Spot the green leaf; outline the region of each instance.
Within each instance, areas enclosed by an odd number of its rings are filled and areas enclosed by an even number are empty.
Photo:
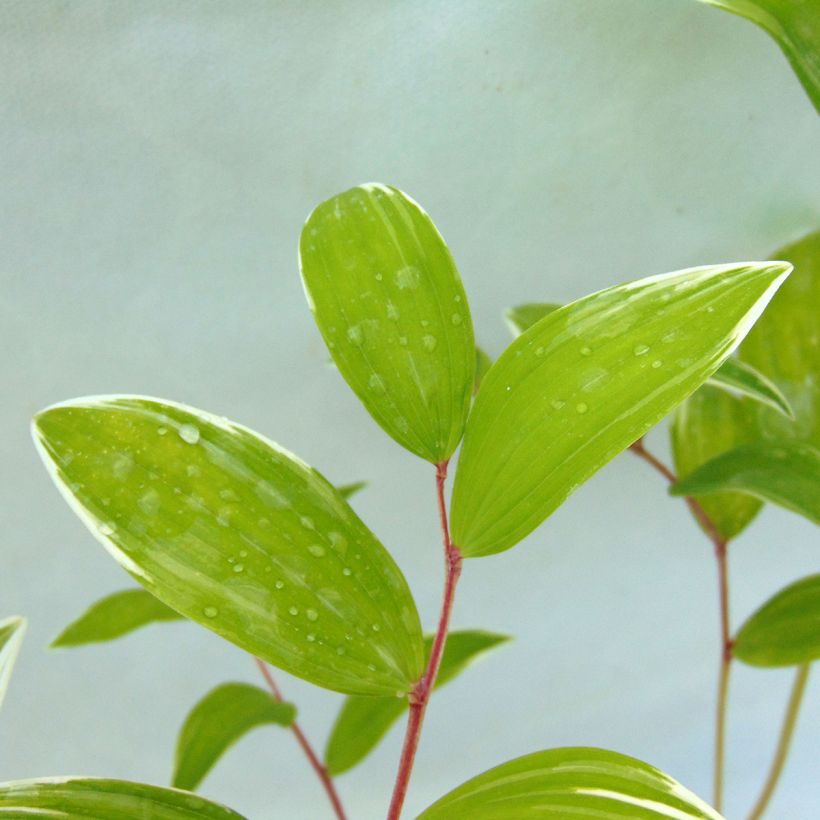
[[[319,328],[338,369],[378,424],[403,447],[435,464],[449,459],[461,440],[474,386],[475,354],[472,323],[464,289],[449,250],[427,214],[412,199],[393,187],[366,183],[323,202],[309,215],[300,240],[300,266],[306,295]]]
[[[9,684],[12,671],[17,658],[27,625],[25,618],[14,616],[0,620],[0,705],[1,707]]]
[[[489,555],[510,548],[532,531],[586,479],[642,435],[699,386],[723,363],[751,326],[791,268],[787,263],[741,263],[690,269],[622,285],[598,292],[550,313],[513,342],[488,373],[474,404],[459,460],[452,497],[452,537],[465,556]]]
[[[221,805],[184,791],[118,780],[74,777],[55,777],[0,783],[0,816],[11,818],[45,818],[65,820],[89,820],[93,818],[110,820],[244,820],[243,816]]]
[[[527,303],[515,307],[509,308],[505,311],[505,318],[514,336],[518,336],[523,333],[544,317],[563,306],[556,303]]]
[[[346,699],[331,733],[325,753],[325,763],[330,774],[337,775],[347,771],[362,761],[408,708],[408,698],[386,697],[382,698],[351,696]],[[509,636],[474,630],[451,632],[448,637],[435,686],[437,688],[451,680],[487,651],[509,640]],[[429,657],[433,638],[429,635],[425,640],[426,657]]]
[[[368,483],[364,481],[359,481],[353,483],[342,485],[337,487],[338,492],[345,500],[349,500],[353,496],[357,494],[368,486]]]
[[[750,365],[732,357],[726,360],[722,366],[710,377],[709,383],[749,397],[773,408],[789,419],[794,419],[794,414],[788,402],[776,385]]]
[[[792,439],[809,443],[820,450],[820,307],[820,230],[780,250],[780,257],[794,263],[795,271],[773,299],[765,314],[751,331],[739,350],[740,358],[770,378],[787,398],[795,416],[794,422],[764,405],[755,408],[760,437],[771,440]]]
[[[181,730],[177,743],[173,784],[177,788],[191,790],[196,789],[210,770],[226,751],[252,729],[262,725],[275,724],[285,727],[292,725],[296,715],[296,708],[292,704],[275,701],[269,693],[257,687],[242,683],[227,683],[217,687],[207,694],[190,712]]]
[[[733,644],[733,655],[744,662],[753,666],[774,667],[803,664],[820,659],[820,573],[797,581],[779,592],[768,601],[744,623],[738,632]]]
[[[474,386],[474,394],[478,392],[479,389],[484,377],[492,365],[492,361],[488,354],[482,349],[476,346],[476,368]]]
[[[51,648],[72,647],[90,643],[114,640],[148,624],[156,622],[180,620],[184,617],[160,601],[150,593],[142,589],[130,589],[111,594],[92,605],[86,612],[68,626],[51,644]]]
[[[171,608],[257,656],[315,684],[346,693],[380,695],[409,690],[423,672],[423,644],[417,611],[404,577],[387,552],[339,494],[316,470],[247,428],[186,406],[140,397],[117,396],[80,399],[48,409],[35,417],[34,438],[46,465],[68,503],[111,554],[138,582]]]
[[[492,769],[468,781],[436,802],[420,815],[418,820],[520,820],[550,818],[565,820],[569,818],[608,820],[635,818],[646,820],[695,818],[721,820],[721,816],[704,802],[666,774],[643,762],[614,752],[591,748],[560,748],[523,756]]]
[[[670,488],[672,495],[695,495],[739,491],[784,507],[820,525],[820,452],[809,445],[790,442],[752,444],[733,449],[710,460]]]
[[[818,111],[820,111],[820,15],[816,0],[704,0],[702,1],[746,18],[759,26],[771,36],[779,45]]]
[[[707,461],[739,445],[750,443],[756,439],[756,430],[754,408],[751,403],[706,383],[675,410],[670,427],[670,436],[675,468],[679,476],[686,477]],[[728,541],[737,536],[754,518],[762,505],[759,500],[743,493],[727,493],[719,496],[698,496],[697,500],[715,526],[722,538]],[[696,521],[700,527],[701,521],[695,516]]]

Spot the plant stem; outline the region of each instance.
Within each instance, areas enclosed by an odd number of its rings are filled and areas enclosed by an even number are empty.
[[[732,658],[732,645],[729,615],[729,587],[727,557],[728,541],[722,537],[714,523],[696,499],[686,496],[685,501],[713,544],[718,569],[720,624],[720,639],[721,647],[714,743],[714,796],[713,803],[716,810],[720,812],[722,807],[725,751],[725,731],[730,671]],[[676,483],[678,479],[673,471],[645,448],[642,438],[629,447],[637,455],[649,464],[671,484]]]
[[[444,491],[447,472],[447,461],[437,465],[436,480],[438,506],[443,536],[446,577],[439,622],[426,670],[409,695],[410,703],[408,720],[401,757],[387,820],[399,820],[407,790],[420,737],[424,716],[431,693],[434,687],[446,641],[454,600],[456,586],[461,573],[463,559],[459,549],[450,540]]]
[[[289,726],[320,780],[333,808],[337,820],[347,820],[341,801],[327,770],[318,757],[296,721]],[[254,658],[275,700],[282,703],[284,699],[267,666],[260,658]]]
[[[780,734],[777,747],[765,785],[756,803],[749,816],[748,820],[757,820],[763,815],[774,792],[785,764],[809,673],[810,664],[798,667]]]

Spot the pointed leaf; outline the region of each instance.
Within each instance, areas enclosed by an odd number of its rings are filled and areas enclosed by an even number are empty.
[[[563,306],[557,303],[527,303],[515,307],[509,308],[505,311],[505,318],[512,333],[516,337],[524,332],[545,316]]]
[[[816,108],[820,112],[820,15],[816,0],[704,0],[702,1],[746,18],[756,24],[773,37],[785,55]]]
[[[755,444],[738,447],[710,460],[673,486],[669,491],[674,495],[693,495],[739,491],[785,507],[820,525],[820,452],[809,445],[789,442]]]
[[[178,738],[173,779],[173,787],[190,790],[196,789],[210,770],[226,751],[252,729],[262,725],[275,724],[285,727],[292,725],[296,715],[296,709],[292,704],[275,701],[268,692],[251,685],[240,683],[228,683],[219,686],[210,692],[195,706],[186,719]]]
[[[404,578],[390,556],[335,489],[317,471],[249,429],[185,406],[141,397],[118,396],[81,399],[42,411],[34,421],[35,442],[61,493],[94,535],[136,580],[167,605],[259,657],[313,683],[347,693],[381,695],[409,690],[423,670],[423,643],[416,609]]]
[[[742,444],[750,443],[756,439],[755,413],[751,402],[743,400],[706,383],[676,409],[670,427],[670,435],[675,468],[679,476],[685,477],[710,459]],[[726,492],[718,496],[698,496],[697,500],[724,539],[730,540],[738,535],[755,517],[762,505],[759,500],[746,494]],[[700,527],[700,520],[695,516],[696,521]]]
[[[474,386],[474,394],[478,392],[482,381],[492,364],[492,360],[489,356],[483,349],[476,347],[476,368]]]
[[[562,820],[569,818],[607,820],[630,818],[647,820],[699,818],[703,820],[721,820],[721,816],[703,801],[670,777],[652,766],[622,754],[593,748],[562,748],[535,753],[515,759],[475,777],[442,798],[421,814],[417,820],[526,820],[530,818]]]
[[[358,481],[350,484],[342,485],[337,487],[338,492],[345,500],[349,500],[353,496],[359,493],[359,492],[367,487],[367,482],[363,481]]]
[[[490,370],[475,401],[458,464],[452,499],[452,538],[466,556],[488,555],[510,548],[532,531],[587,478],[646,432],[709,377],[732,352],[791,268],[786,263],[750,263],[697,268],[650,278],[604,290],[552,312],[515,340]]]
[[[114,640],[150,623],[165,621],[181,620],[183,616],[163,603],[146,590],[140,589],[129,589],[112,594],[98,601],[62,632],[51,644],[52,648],[72,647],[90,643]]]
[[[382,738],[393,724],[408,708],[408,698],[350,696],[346,700],[334,725],[325,754],[325,762],[330,775],[337,775],[349,770],[363,760]],[[487,651],[509,640],[509,636],[474,630],[452,632],[448,636],[435,686],[436,688],[450,681]],[[433,639],[429,635],[425,640],[426,656],[429,656]]]
[[[215,820],[245,820],[243,816],[221,805],[184,791],[118,780],[72,777],[56,777],[0,783],[0,816],[11,818],[44,818],[66,820],[89,820],[93,818],[108,820]]]
[[[310,215],[303,230],[300,245],[300,265],[305,291],[313,314],[338,369],[378,424],[403,447],[436,464],[449,458],[461,440],[474,384],[475,356],[472,322],[464,290],[450,252],[427,214],[411,198],[394,188],[378,184],[365,184],[323,202]]]
[[[795,416],[793,421],[767,407],[758,406],[756,412],[760,436],[772,440],[792,439],[809,443],[820,450],[820,307],[820,230],[781,250],[782,258],[794,263],[795,271],[773,299],[770,306],[739,349],[740,358],[771,379],[787,398]]]
[[[773,408],[789,419],[794,419],[794,415],[788,402],[776,385],[750,365],[732,356],[710,377],[709,382],[714,385],[749,397]]]
[[[820,658],[820,573],[797,581],[776,594],[746,621],[740,629],[733,644],[733,655],[744,662],[753,666],[774,667],[805,664]]]
[[[26,629],[26,620],[18,615],[0,620],[0,706],[1,708],[8,687],[11,675]]]

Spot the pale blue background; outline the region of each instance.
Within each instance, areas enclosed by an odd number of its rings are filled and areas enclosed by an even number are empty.
[[[0,614],[25,613],[32,624],[0,723],[0,778],[81,772],[167,783],[177,728],[190,704],[223,679],[257,680],[243,654],[194,625],[160,625],[110,645],[49,655],[46,643],[93,599],[130,583],[59,498],[35,456],[26,430],[31,413],[51,402],[81,394],[126,391],[170,397],[238,419],[284,443],[338,481],[370,480],[355,505],[404,567],[428,626],[438,614],[441,567],[431,468],[398,448],[377,428],[331,368],[304,302],[294,255],[302,221],[316,202],[359,181],[384,180],[407,190],[427,207],[452,247],[468,291],[480,341],[495,355],[508,343],[502,308],[527,299],[567,300],[618,281],[696,264],[761,257],[820,224],[820,130],[815,112],[776,46],[751,24],[690,0],[554,0],[542,2],[55,2],[0,2],[0,160],[2,369]],[[408,817],[469,776],[518,754],[564,744],[600,744],[650,760],[708,798],[713,691],[717,657],[715,572],[709,545],[653,472],[627,454],[605,469],[519,548],[466,566],[454,624],[510,632],[517,639],[442,692],[431,707],[408,802]],[[203,791],[258,819],[330,817],[322,796],[290,736],[271,728],[248,737],[214,770]],[[769,508],[732,550],[734,623],[782,585],[818,568],[817,531],[795,516]],[[728,818],[744,817],[767,767],[791,674],[738,669],[732,684]],[[820,680],[810,682],[791,761],[770,818],[816,819],[820,802]],[[367,763],[338,781],[353,818],[380,818],[384,812],[402,733],[398,727]],[[282,689],[299,704],[308,734],[321,746],[341,698],[280,674]],[[651,443],[665,452],[665,434],[657,432]]]

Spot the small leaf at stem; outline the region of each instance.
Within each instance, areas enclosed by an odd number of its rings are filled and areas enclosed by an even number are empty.
[[[0,783],[0,816],[11,818],[40,818],[52,820],[89,820],[96,818],[107,820],[232,820],[245,820],[243,816],[224,806],[185,791],[119,780],[76,777],[55,777]]]
[[[488,372],[471,414],[457,468],[452,499],[452,539],[466,557],[488,555],[509,549],[531,532],[591,475],[645,433],[708,378],[735,349],[792,267],[786,263],[740,263],[691,269],[617,286],[591,295],[548,314],[515,340]]]
[[[504,316],[511,331],[515,337],[519,336],[547,315],[563,306],[557,303],[528,303],[514,307],[508,308],[505,312]]]
[[[751,616],[739,630],[733,644],[733,655],[747,664],[764,667],[778,667],[808,663],[820,658],[820,573],[802,579],[788,586],[776,594]]]
[[[685,477],[711,459],[739,445],[753,442],[757,436],[754,407],[750,401],[739,398],[707,383],[688,397],[673,413],[669,429],[675,468],[679,476]],[[700,496],[696,499],[722,538],[727,541],[739,535],[757,514],[762,505],[758,499],[743,493],[725,493],[718,496]],[[696,514],[695,520],[702,529],[703,523]]]
[[[418,820],[519,820],[551,818],[555,820],[636,818],[640,820],[683,819],[721,820],[720,814],[672,778],[650,765],[618,753],[594,748],[562,748],[531,754],[507,762],[468,781],[436,802],[420,815]]]
[[[746,18],[759,26],[777,42],[817,110],[820,112],[820,36],[820,17],[815,0],[702,0],[702,1]]]
[[[287,727],[292,724],[296,716],[296,709],[292,704],[275,701],[268,692],[252,685],[240,683],[227,683],[217,687],[206,695],[191,711],[185,721],[178,738],[172,784],[178,789],[195,790],[210,770],[228,749],[251,730],[259,726],[271,724]]]
[[[794,419],[794,414],[788,402],[776,385],[753,367],[731,356],[709,379],[709,383],[718,387],[744,395],[775,409],[789,419]]]
[[[374,183],[359,186],[325,201],[310,214],[302,233],[299,250],[304,289],[314,317],[339,371],[379,425],[403,447],[435,464],[448,460],[462,438],[474,384],[475,354],[472,323],[466,296],[450,252],[429,217],[416,202],[396,188]]]
[[[254,655],[318,685],[349,694],[385,695],[409,690],[423,672],[423,642],[416,608],[405,580],[392,558],[332,485],[302,461],[247,428],[182,405],[134,396],[84,398],[50,408],[35,417],[34,440],[63,497],[114,558],[141,584],[164,603]]]
[[[25,632],[27,623],[24,617],[13,616],[0,621],[0,706],[1,708],[8,687],[11,675]]]
[[[325,754],[325,762],[330,775],[338,775],[351,769],[367,756],[408,707],[408,698],[350,696],[345,701],[331,733]],[[509,640],[509,636],[475,630],[451,632],[448,636],[434,689],[450,681],[486,652]],[[432,635],[425,638],[426,655],[428,659],[433,640]]]
[[[816,524],[820,523],[820,452],[809,445],[786,441],[778,443],[760,443],[737,447],[709,460],[669,489],[672,495],[699,495],[732,491],[742,492],[779,505],[805,517]]]
[[[163,603],[153,595],[144,589],[130,589],[114,593],[98,601],[62,632],[51,644],[51,648],[73,647],[90,643],[114,640],[150,623],[168,621],[180,620],[184,617]]]

